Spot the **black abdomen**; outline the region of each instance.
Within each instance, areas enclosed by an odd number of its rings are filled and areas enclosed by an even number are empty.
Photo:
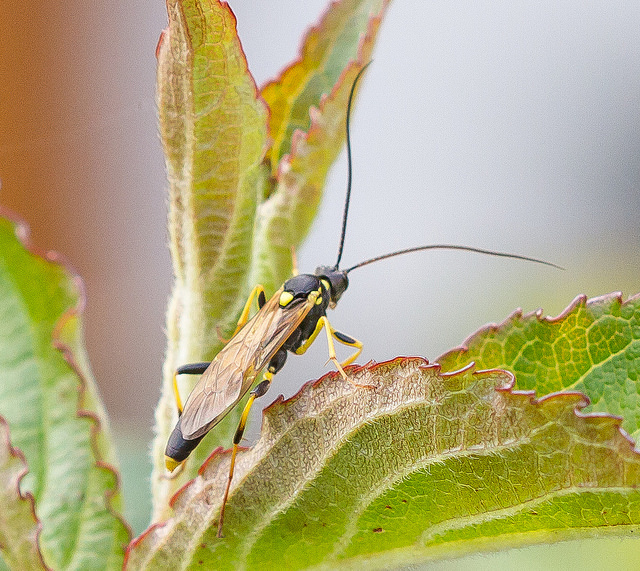
[[[190,440],[184,439],[181,430],[181,422],[179,419],[176,425],[168,440],[165,452],[166,456],[178,462],[181,462],[186,459],[199,443],[206,434],[206,433],[196,439]]]

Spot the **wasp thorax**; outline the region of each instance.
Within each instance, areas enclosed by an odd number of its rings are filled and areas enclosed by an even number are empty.
[[[284,307],[290,303],[293,299],[306,299],[313,291],[318,291],[320,284],[318,277],[310,274],[300,274],[291,278],[284,283],[282,293],[279,302],[281,307]]]
[[[315,275],[328,281],[330,286],[331,303],[331,307],[335,306],[344,292],[347,288],[349,283],[346,272],[329,266],[320,266],[315,270]]]

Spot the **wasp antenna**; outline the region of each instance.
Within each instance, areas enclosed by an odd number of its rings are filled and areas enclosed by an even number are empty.
[[[346,116],[346,134],[347,166],[347,186],[345,202],[343,213],[342,227],[337,259],[335,266],[336,271],[338,269],[342,256],[346,230],[352,183],[352,161],[350,135],[350,118],[353,99],[355,91],[358,81],[372,61],[372,59],[360,69],[353,82],[349,95]]]
[[[506,253],[490,250],[458,245],[442,244],[437,244],[414,247],[405,249],[372,258],[359,263],[343,271],[347,274],[353,270],[369,264],[389,258],[409,253],[427,250],[441,249],[467,251],[487,255],[515,259],[532,262],[552,267],[558,269],[564,270],[565,268],[550,262],[535,258],[514,254]]]

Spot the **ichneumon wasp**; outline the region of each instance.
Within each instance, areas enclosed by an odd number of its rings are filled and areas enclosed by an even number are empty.
[[[218,537],[222,537],[224,511],[233,476],[236,454],[243,435],[248,415],[255,399],[264,395],[270,387],[274,375],[284,366],[288,351],[300,355],[304,353],[324,328],[326,333],[330,359],[345,380],[352,383],[343,368],[358,358],[363,346],[357,339],[333,329],[326,315],[327,308],[334,308],[349,284],[348,274],[355,269],[381,260],[411,252],[433,249],[456,249],[535,262],[557,267],[553,264],[534,258],[464,246],[441,244],[420,246],[397,251],[366,260],[346,269],[339,268],[343,250],[350,200],[352,173],[350,138],[350,115],[354,94],[358,81],[370,62],[358,72],[351,87],[346,114],[346,139],[348,170],[347,188],[337,260],[333,266],[319,266],[313,274],[296,274],[288,280],[267,301],[263,286],[257,285],[251,293],[242,312],[234,335],[211,362],[193,363],[179,367],[174,374],[174,391],[180,416],[166,446],[165,460],[168,470],[172,471],[182,464],[202,439],[247,393],[262,370],[266,368],[262,380],[251,391],[234,437],[230,469],[218,524]],[[176,377],[181,374],[197,374],[202,375],[182,408]],[[356,349],[351,356],[342,362],[337,361],[334,341]],[[259,311],[249,320],[250,309],[256,297]]]

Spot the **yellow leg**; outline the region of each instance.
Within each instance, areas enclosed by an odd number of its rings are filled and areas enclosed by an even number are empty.
[[[344,367],[352,363],[360,354],[363,348],[363,344],[358,340],[337,331],[333,330],[332,335],[338,342],[344,345],[356,348],[356,351],[347,359],[340,364]]]
[[[179,416],[181,416],[183,411],[183,407],[178,387],[177,378],[177,371],[175,371],[173,375],[173,387],[174,395]]]
[[[263,285],[256,285],[252,290],[249,296],[238,321],[237,326],[233,334],[233,336],[247,323],[251,309],[252,304],[254,299],[258,296],[259,303],[258,304],[260,308],[260,295],[264,301],[265,297],[265,291]]]
[[[329,354],[329,360],[332,361],[343,378],[351,384],[357,387],[374,388],[372,385],[361,385],[353,382],[348,376],[343,368],[353,362],[361,352],[363,346],[361,342],[334,330],[326,316],[322,316],[318,321],[314,331],[307,341],[294,352],[299,355],[303,354],[315,340],[324,326],[327,336]],[[333,341],[334,337],[341,343],[348,346],[356,347],[357,350],[348,358],[344,362],[340,363],[337,359],[334,342]]]
[[[177,380],[177,376],[183,374],[202,375],[211,363],[210,361],[206,362],[192,363],[178,367],[174,372],[172,382],[175,400],[179,416],[181,416],[183,411],[183,406],[180,394]]]
[[[247,323],[253,301],[257,294],[258,296],[258,310],[265,301],[265,292],[262,285],[258,285],[254,287],[249,296],[237,323],[236,329],[230,338],[226,338],[223,336],[221,328],[217,326],[215,331],[220,342],[227,344],[232,337],[236,335],[241,328]]]
[[[217,537],[222,538],[222,534],[225,510],[226,505],[234,473],[236,457],[239,445],[242,439],[249,413],[255,399],[264,395],[270,386],[273,378],[273,374],[270,370],[264,373],[264,380],[257,385],[251,392],[242,414],[240,421],[233,440],[233,446],[228,479],[223,498],[218,525]]]
[[[337,359],[335,350],[335,346],[333,342],[333,334],[334,332],[326,316],[320,318],[319,322],[321,322],[325,329],[327,337],[328,348],[329,352],[329,358],[334,364],[340,373],[343,378],[350,383],[355,384],[349,378],[346,374],[341,363]],[[351,360],[355,359],[355,356]]]

